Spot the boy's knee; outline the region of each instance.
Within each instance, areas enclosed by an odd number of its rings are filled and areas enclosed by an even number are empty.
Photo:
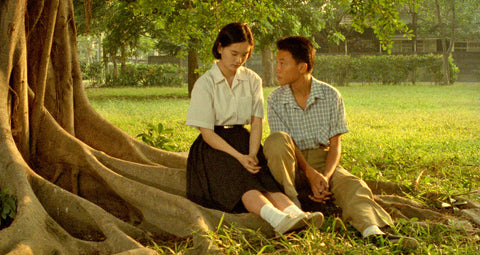
[[[293,140],[291,138],[286,132],[280,131],[279,132],[271,133],[266,139],[264,143],[264,151],[268,151],[272,152],[278,150],[282,150],[290,144],[293,144]]]

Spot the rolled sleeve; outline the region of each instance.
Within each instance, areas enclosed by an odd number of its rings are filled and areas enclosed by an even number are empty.
[[[254,92],[252,96],[252,103],[253,107],[252,108],[252,115],[263,119],[264,117],[264,102],[263,93],[262,82],[260,77],[258,77],[258,78],[254,80]]]
[[[331,113],[332,118],[330,124],[331,122],[331,127],[329,132],[329,136],[330,138],[336,135],[341,134],[347,133],[349,131],[348,129],[344,105],[343,100],[341,96],[339,96],[337,101],[332,108]]]
[[[214,129],[215,121],[215,114],[213,102],[213,95],[209,88],[203,79],[199,79],[195,84],[192,91],[189,109],[187,115],[187,119],[186,124],[193,127],[198,128],[202,127],[203,128]]]

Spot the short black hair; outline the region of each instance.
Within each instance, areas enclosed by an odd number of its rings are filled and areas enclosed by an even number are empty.
[[[249,27],[246,23],[235,22],[226,25],[222,28],[217,36],[216,40],[214,43],[212,50],[213,56],[217,59],[221,59],[221,54],[217,51],[220,43],[222,47],[226,47],[234,43],[244,42],[248,42],[252,47],[248,55],[248,59],[251,55],[253,50],[254,40],[253,35]]]
[[[292,36],[286,37],[281,39],[277,41],[277,50],[284,50],[290,52],[292,56],[295,60],[297,64],[303,62],[307,64],[307,72],[311,72],[313,69],[315,61],[315,49],[311,41],[307,38],[299,36]]]

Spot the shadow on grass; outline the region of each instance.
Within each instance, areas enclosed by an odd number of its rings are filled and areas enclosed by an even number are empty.
[[[177,94],[164,94],[160,95],[88,95],[89,100],[100,100],[98,101],[107,100],[121,100],[140,101],[151,101],[156,100],[177,99],[189,99],[188,94],[183,95]]]

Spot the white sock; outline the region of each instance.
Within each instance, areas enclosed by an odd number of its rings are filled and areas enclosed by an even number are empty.
[[[362,236],[365,238],[372,235],[382,235],[386,234],[382,231],[380,229],[377,225],[372,225],[368,227],[362,232]]]
[[[298,206],[294,205],[291,205],[289,206],[283,210],[284,213],[289,214],[293,216],[296,216],[304,214],[305,212],[301,210]]]
[[[297,196],[293,197],[289,197],[292,202],[299,208],[301,209],[301,204]]]
[[[272,204],[268,203],[261,208],[260,212],[260,216],[265,220],[271,224],[273,228],[277,227],[280,222],[286,217],[287,217],[287,214],[274,207]]]

